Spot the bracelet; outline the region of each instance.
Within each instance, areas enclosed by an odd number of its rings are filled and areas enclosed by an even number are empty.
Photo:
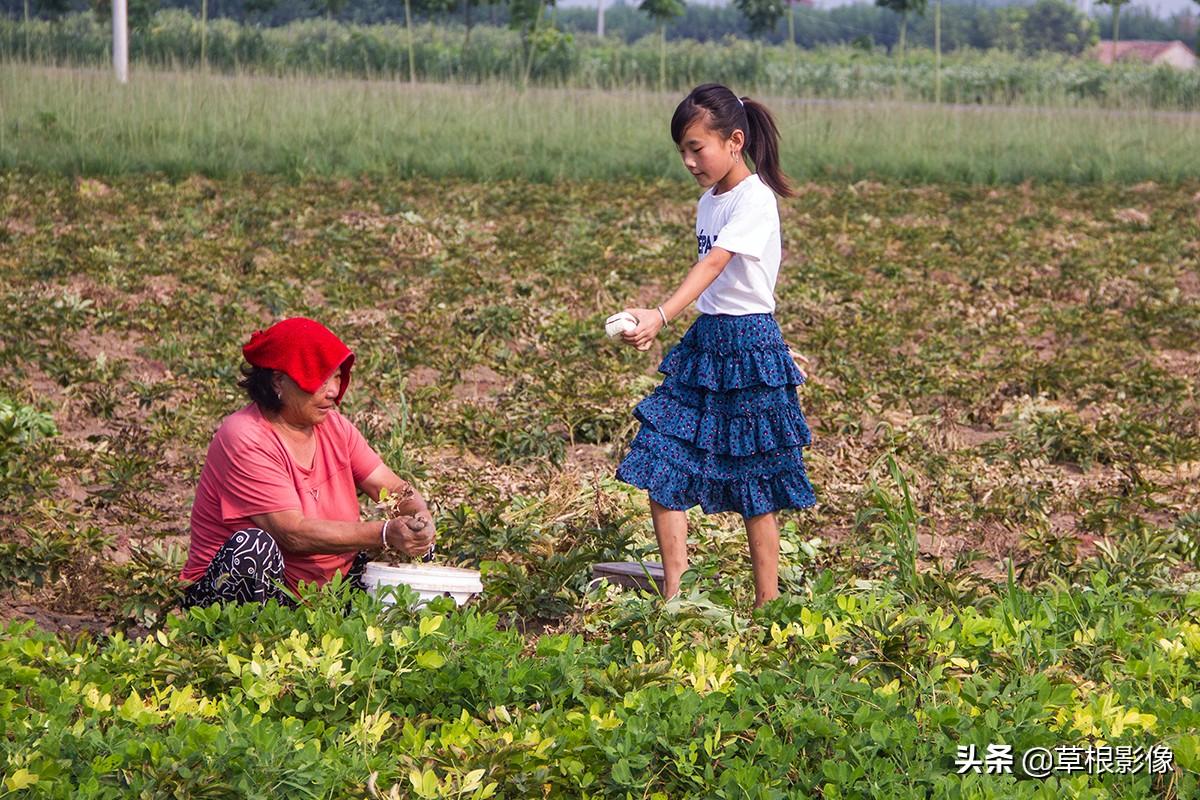
[[[385,520],[381,530],[381,536],[382,546],[384,551],[389,551],[391,550],[386,537],[387,530],[391,519]]]
[[[669,325],[669,321],[668,321],[664,311],[663,310],[661,305],[656,308],[662,319],[664,327],[665,326]]]

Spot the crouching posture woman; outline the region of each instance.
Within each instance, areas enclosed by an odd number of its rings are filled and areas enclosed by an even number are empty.
[[[347,388],[354,355],[340,339],[317,321],[292,317],[254,334],[242,350],[247,362],[240,385],[252,401],[223,420],[208,449],[192,509],[189,555],[180,577],[189,582],[181,605],[186,607],[224,601],[293,603],[299,581],[323,584],[338,572],[361,587],[361,575],[372,551],[391,548],[417,556],[432,549],[436,531],[425,500],[387,466],[337,408]],[[357,491],[362,491],[376,501],[384,488],[405,498],[400,519],[361,522]]]

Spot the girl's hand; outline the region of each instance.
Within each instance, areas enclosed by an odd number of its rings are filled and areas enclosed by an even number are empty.
[[[625,342],[634,346],[641,351],[645,351],[649,349],[654,339],[663,326],[662,318],[656,309],[624,309],[638,320],[638,326],[631,331],[622,333],[621,337]]]
[[[809,359],[805,356],[788,345],[789,353],[793,360],[802,377],[807,381],[808,375],[805,369],[801,364],[802,361],[804,365],[809,365]]]

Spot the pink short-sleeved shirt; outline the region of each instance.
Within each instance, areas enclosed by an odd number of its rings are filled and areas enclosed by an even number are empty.
[[[211,442],[197,488],[191,516],[191,537],[188,558],[180,576],[184,581],[201,578],[215,554],[235,531],[255,526],[249,516],[298,508],[305,517],[345,521],[360,521],[357,487],[383,462],[353,425],[335,409],[315,428],[316,446],[311,469],[298,465],[281,439],[253,402],[225,418]],[[353,561],[355,552],[328,554],[294,554],[281,547],[285,566],[285,583],[295,591],[299,581],[324,583],[339,571],[346,573]]]

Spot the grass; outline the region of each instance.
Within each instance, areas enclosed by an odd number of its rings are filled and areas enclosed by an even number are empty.
[[[295,179],[323,176],[555,181],[686,178],[667,134],[667,122],[679,95],[643,91],[517,90],[506,85],[456,86],[308,77],[281,78],[135,70],[130,85],[116,86],[107,70],[51,68],[9,62],[0,65],[0,168],[80,175],[162,174],[228,176],[249,172],[279,174]],[[1030,179],[1075,183],[1156,181],[1174,183],[1200,173],[1200,128],[1193,113],[1125,110],[969,107],[765,97],[784,131],[784,166],[799,179],[855,181],[869,179],[915,182],[1016,183]]]

